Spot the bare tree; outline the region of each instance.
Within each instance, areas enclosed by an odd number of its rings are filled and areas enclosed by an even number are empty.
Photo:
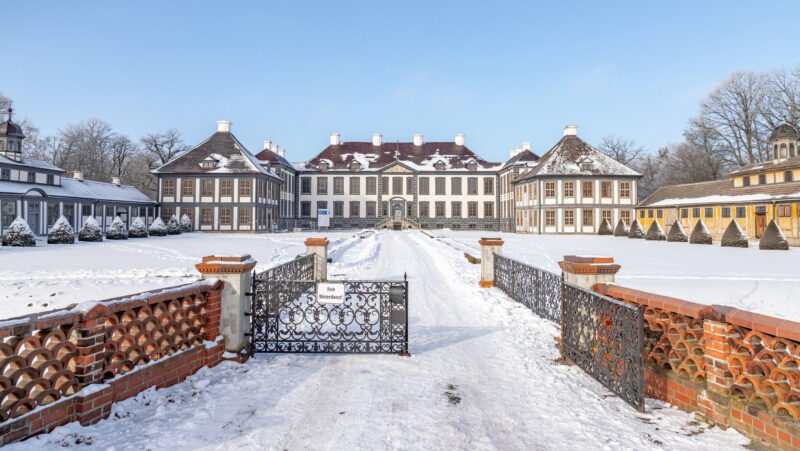
[[[87,178],[100,179],[105,179],[111,170],[110,149],[114,134],[110,125],[104,121],[96,118],[92,118],[76,124],[69,125],[59,132],[59,138],[62,142],[62,148],[56,161],[57,165],[65,169],[82,171]]]
[[[172,128],[162,133],[156,133],[148,134],[140,139],[145,151],[149,153],[152,158],[152,168],[161,166],[189,148],[183,141],[181,134],[177,129]]]
[[[124,135],[116,135],[111,138],[109,146],[109,156],[111,160],[111,175],[123,178],[127,176],[134,157],[139,151],[138,147],[132,142],[128,136]]]
[[[627,165],[644,153],[645,151],[643,147],[639,146],[632,140],[627,140],[615,135],[609,135],[602,138],[600,143],[598,146],[598,150],[609,156],[622,164]]]

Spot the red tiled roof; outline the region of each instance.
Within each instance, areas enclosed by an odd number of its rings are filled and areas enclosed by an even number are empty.
[[[307,162],[305,167],[309,169],[315,169],[323,159],[332,163],[333,167],[328,169],[349,169],[353,161],[358,161],[361,165],[361,169],[379,169],[396,162],[404,163],[410,166],[423,166],[414,169],[427,169],[428,165],[433,171],[433,164],[440,160],[444,162],[448,169],[464,169],[469,161],[474,160],[479,168],[488,169],[499,167],[501,163],[489,162],[478,156],[466,146],[460,146],[452,142],[427,142],[418,147],[411,142],[391,143],[384,143],[379,146],[373,146],[372,142],[345,142],[338,145],[330,145],[319,154]]]

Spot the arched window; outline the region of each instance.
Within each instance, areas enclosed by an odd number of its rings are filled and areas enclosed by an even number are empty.
[[[795,155],[795,145],[794,143],[790,143],[789,146],[789,155],[790,157],[794,157]]]
[[[5,142],[4,140],[0,140],[0,151],[4,151],[5,149]]]
[[[778,146],[779,145],[775,144],[773,146],[773,158],[776,159],[779,157],[778,150]]]
[[[787,147],[785,143],[780,145],[780,157],[786,157],[788,156]]]

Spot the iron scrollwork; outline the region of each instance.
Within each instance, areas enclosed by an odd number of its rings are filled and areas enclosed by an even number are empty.
[[[494,256],[495,285],[513,299],[527,306],[535,313],[541,317],[557,323],[560,321],[561,308],[560,307],[562,279],[560,275],[499,255]]]
[[[643,323],[643,310],[639,307],[627,304],[564,282],[562,292],[562,316],[561,327],[563,356],[574,362],[587,373],[640,412],[644,410]]]

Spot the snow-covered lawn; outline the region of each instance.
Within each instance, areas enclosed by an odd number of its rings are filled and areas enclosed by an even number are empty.
[[[749,442],[733,430],[721,431],[693,420],[690,415],[651,399],[646,414],[638,413],[576,367],[557,364],[556,328],[496,289],[478,289],[478,267],[468,263],[462,254],[445,243],[416,232],[384,232],[342,242],[328,273],[354,279],[396,279],[408,273],[410,288],[410,358],[386,355],[260,355],[243,365],[228,363],[201,371],[183,383],[163,390],[150,390],[114,406],[110,418],[88,428],[72,423],[8,449],[79,447],[127,449],[438,449],[490,449],[513,450],[548,449],[734,449]]]
[[[756,243],[752,243],[750,248],[723,248],[717,243],[710,245],[698,245],[662,242],[604,236],[531,235],[484,232],[457,232],[444,230],[431,233],[446,242],[466,252],[479,257],[478,239],[483,236],[500,236],[505,242],[502,253],[507,256],[560,274],[557,262],[567,255],[598,255],[614,257],[621,267],[616,279],[618,284],[703,304],[722,304],[800,322],[800,248],[793,247],[788,251],[761,251]]]
[[[249,253],[260,263],[257,269],[270,267],[305,252],[303,241],[309,236],[320,236],[311,232],[298,234],[216,234],[194,233],[182,235],[118,241],[107,240],[101,243],[78,242],[71,245],[48,245],[40,240],[35,248],[0,247],[0,319],[61,307],[89,300],[97,300],[186,283],[198,279],[199,275],[194,266],[204,256],[222,253],[231,255]],[[356,232],[326,233],[332,243],[331,252],[344,245]]]

